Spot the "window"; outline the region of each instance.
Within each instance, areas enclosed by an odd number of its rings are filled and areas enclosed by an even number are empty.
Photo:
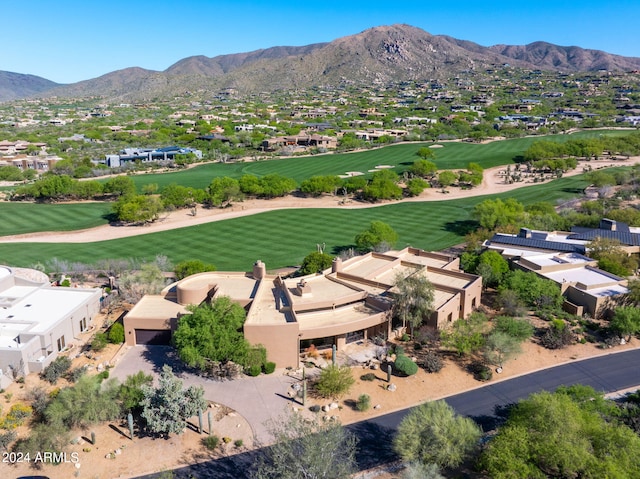
[[[79,321],[80,329],[81,332],[85,331],[87,329],[86,318],[81,318],[83,319]]]
[[[447,321],[450,322],[452,322],[452,313],[449,313],[447,317]]]
[[[58,350],[59,352],[65,349],[66,346],[65,339],[64,335],[59,338],[58,337],[57,344]]]
[[[476,306],[476,300],[475,296],[472,300],[472,305],[471,303],[472,308],[475,308]]]

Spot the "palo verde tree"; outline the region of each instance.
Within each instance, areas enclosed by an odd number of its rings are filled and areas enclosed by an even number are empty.
[[[401,422],[394,440],[394,449],[405,461],[418,462],[425,464],[435,464],[443,468],[453,468],[459,466],[473,451],[477,446],[482,433],[479,426],[474,423],[472,419],[456,415],[455,411],[444,400],[427,402],[413,409]]]
[[[396,291],[393,309],[395,316],[402,321],[404,325],[409,324],[413,336],[414,329],[422,324],[424,320],[429,318],[433,311],[434,291],[434,287],[425,275],[415,273],[406,277],[401,275],[397,276],[394,283]]]
[[[266,448],[262,448],[250,474],[251,479],[345,479],[351,477],[356,468],[355,456],[357,439],[334,420],[320,422],[318,418],[310,420],[296,413],[287,417],[270,423],[268,428],[274,440],[274,444]]]

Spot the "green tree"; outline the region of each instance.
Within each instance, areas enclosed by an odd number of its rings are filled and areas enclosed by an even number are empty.
[[[434,292],[434,287],[425,275],[417,274],[406,276],[401,275],[397,276],[394,282],[395,295],[393,309],[394,315],[402,321],[404,325],[409,324],[412,336],[415,328],[420,326],[424,320],[429,318],[433,312]]]
[[[216,271],[215,265],[205,262],[201,260],[186,260],[176,264],[174,271],[177,279],[179,280],[194,274],[205,272]]]
[[[158,217],[163,208],[160,200],[156,196],[138,195],[132,195],[128,196],[121,196],[113,206],[113,211],[118,221],[126,223],[137,224],[145,223],[155,221]]]
[[[493,319],[494,325],[494,331],[499,331],[505,333],[514,338],[520,341],[528,340],[534,333],[534,328],[530,321],[525,318],[516,318],[508,316],[499,316]]]
[[[260,179],[261,193],[258,195],[267,198],[271,198],[284,196],[290,193],[296,189],[296,184],[295,180],[274,173],[266,175]]]
[[[454,172],[449,170],[445,170],[440,172],[438,176],[438,182],[444,190],[445,189],[454,184],[458,179],[458,175]]]
[[[105,194],[109,194],[120,197],[121,196],[134,195],[136,191],[135,183],[132,178],[123,175],[111,178],[105,182],[103,190]]]
[[[359,251],[368,251],[386,249],[392,248],[398,240],[398,235],[392,227],[386,223],[379,221],[372,221],[368,229],[362,232],[355,237],[355,244]]]
[[[370,182],[362,189],[362,194],[365,199],[372,201],[396,199],[402,198],[402,188],[397,184],[398,180],[397,174],[387,168],[373,173]]]
[[[250,474],[251,479],[347,479],[356,471],[355,453],[356,449],[356,439],[337,422],[333,420],[322,422],[317,418],[309,420],[295,413],[288,417],[269,423],[269,430],[274,440],[274,445],[261,449]]]
[[[611,319],[609,327],[614,332],[622,337],[624,337],[628,343],[634,335],[640,333],[640,309],[633,306],[620,306],[615,309],[613,318]]]
[[[323,369],[314,385],[315,389],[321,397],[330,398],[339,398],[348,392],[355,382],[350,367],[346,366],[330,365]]]
[[[142,386],[143,398],[141,402],[142,410],[142,416],[145,420],[147,428],[151,433],[166,436],[172,433],[181,434],[185,428],[187,419],[206,409],[207,403],[204,399],[204,390],[200,387],[191,386],[183,390],[182,382],[173,373],[171,367],[165,364],[160,375],[157,388],[148,385]]]
[[[495,330],[489,334],[485,341],[484,350],[484,357],[488,364],[492,364],[502,369],[505,362],[513,358],[522,352],[520,341],[516,338],[504,332]]]
[[[508,271],[505,276],[500,288],[502,290],[511,290],[515,292],[518,298],[528,306],[540,309],[558,310],[561,306],[564,300],[560,290],[556,283],[551,280],[541,278],[534,272],[525,272],[520,270]]]
[[[394,442],[394,448],[404,461],[419,462],[423,464],[435,464],[444,468],[453,468],[459,466],[477,448],[481,433],[480,428],[474,423],[472,419],[456,415],[452,407],[442,400],[427,402],[413,409],[400,423]]]
[[[180,317],[173,338],[179,357],[189,366],[205,369],[209,361],[233,361],[239,364],[244,364],[247,357],[249,346],[242,333],[242,328],[246,315],[245,310],[238,304],[232,301],[229,297],[223,296],[214,299],[210,304],[204,303],[198,306],[190,306],[190,313]]]
[[[423,159],[415,161],[409,168],[408,171],[412,175],[424,178],[432,178],[438,170],[437,166],[434,162]]]
[[[494,250],[487,250],[480,255],[478,259],[478,263],[475,269],[476,273],[482,276],[483,280],[483,285],[488,286],[495,286],[499,284],[504,276],[509,270],[509,264],[503,257],[501,254]]]
[[[127,376],[124,382],[119,388],[117,396],[122,405],[123,410],[126,411],[138,412],[141,408],[141,404],[144,397],[143,386],[151,387],[153,383],[153,377],[144,373],[143,371],[139,371],[138,373]]]
[[[407,180],[406,185],[406,189],[409,196],[419,196],[424,190],[430,186],[428,182],[427,182],[421,178],[414,177]]]
[[[435,156],[434,150],[428,147],[420,147],[416,153],[422,160],[428,160],[434,158]]]
[[[466,356],[481,350],[484,345],[485,340],[483,334],[486,328],[487,322],[487,318],[483,313],[473,312],[468,318],[455,321],[451,327],[441,332],[441,340],[443,346],[456,350],[460,356]]]
[[[71,387],[63,388],[47,407],[44,412],[44,416],[48,424],[55,426],[62,426],[68,429],[84,427],[104,421],[117,419],[121,415],[120,404],[116,401],[118,389],[117,381],[112,380],[103,385],[97,376],[84,375]]]
[[[314,176],[302,182],[300,186],[300,191],[306,195],[319,196],[324,193],[328,193],[335,194],[336,192],[343,184],[342,180],[339,176],[331,175],[326,176]]]
[[[508,225],[512,225],[517,226],[524,218],[524,206],[519,202],[513,198],[509,198],[504,201],[499,198],[493,200],[491,199],[485,200],[475,206],[472,215],[479,223],[483,227],[491,230]]]
[[[556,477],[560,478],[591,477],[634,477],[628,472],[640,470],[640,438],[628,428],[615,422],[609,422],[587,402],[576,401],[570,394],[542,392],[530,396],[512,408],[506,423],[489,443],[482,455],[480,464],[489,476],[495,479],[536,478]]]
[[[310,253],[304,258],[300,267],[299,272],[304,275],[313,274],[318,273],[332,266],[333,256],[329,255],[329,254],[317,251],[315,251]]]
[[[213,179],[208,188],[210,202],[215,206],[219,206],[226,207],[234,201],[241,201],[244,195],[241,190],[239,181],[233,178],[227,177],[217,177]]]

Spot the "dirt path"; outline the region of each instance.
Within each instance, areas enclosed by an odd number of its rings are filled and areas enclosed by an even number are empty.
[[[36,242],[57,243],[84,243],[116,239],[163,231],[251,215],[273,210],[304,208],[340,208],[345,209],[372,208],[400,202],[422,202],[448,200],[507,192],[534,184],[531,180],[515,183],[507,184],[501,172],[505,171],[506,165],[485,170],[482,184],[472,189],[450,188],[446,194],[439,188],[427,189],[419,196],[396,201],[388,201],[376,204],[349,200],[345,202],[338,196],[325,196],[318,198],[307,198],[290,196],[268,200],[251,199],[224,209],[198,209],[195,217],[190,210],[180,210],[169,213],[154,223],[144,226],[120,226],[106,225],[89,229],[66,232],[42,232],[0,237],[0,243]],[[624,160],[603,160],[587,162],[579,162],[577,167],[563,175],[568,177],[583,173],[583,168],[590,166],[594,169],[630,165],[640,162],[640,156]]]

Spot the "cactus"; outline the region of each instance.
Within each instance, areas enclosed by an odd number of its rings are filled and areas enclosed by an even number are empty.
[[[303,391],[302,398],[302,404],[304,407],[306,403],[307,389],[307,381],[306,378],[303,382],[303,386],[302,393]]]
[[[389,364],[387,367],[387,382],[389,383],[391,382],[391,378],[392,366]]]
[[[94,431],[92,431],[91,434],[91,441],[92,445],[95,445],[96,443],[96,435]]]
[[[127,417],[130,435],[130,439],[133,440],[133,417],[131,413],[128,413]]]
[[[208,416],[208,434],[211,435],[212,433],[212,415],[211,411],[208,411],[207,418]]]
[[[198,419],[199,427],[198,431],[200,435],[201,434],[203,433],[203,419],[202,410],[198,410]]]
[[[332,345],[332,365],[335,366],[336,364],[336,344]]]

